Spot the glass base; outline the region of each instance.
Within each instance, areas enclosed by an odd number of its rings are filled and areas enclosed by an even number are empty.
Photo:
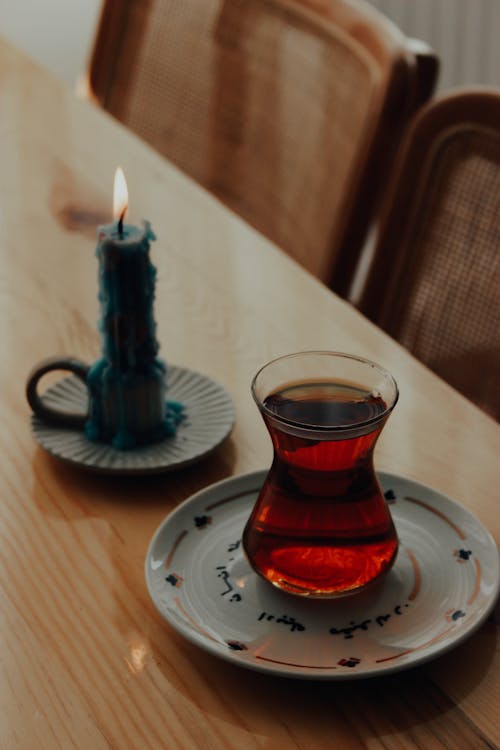
[[[321,598],[334,598],[351,594],[364,589],[371,584],[383,578],[392,566],[397,555],[398,543],[395,532],[390,533],[386,538],[375,542],[337,546],[301,546],[284,540],[281,545],[276,545],[276,540],[267,540],[263,537],[257,538],[252,529],[246,529],[244,536],[244,548],[248,559],[254,570],[263,578],[280,589],[299,596]]]

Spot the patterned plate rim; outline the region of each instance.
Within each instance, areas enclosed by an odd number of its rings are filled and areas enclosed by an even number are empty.
[[[412,668],[430,661],[461,644],[475,633],[492,612],[500,591],[500,558],[496,544],[491,534],[469,509],[442,493],[418,481],[385,471],[378,471],[378,477],[384,486],[402,482],[414,489],[415,493],[431,494],[437,502],[460,514],[484,535],[495,561],[494,570],[490,569],[493,579],[492,589],[488,601],[476,618],[452,637],[437,639],[431,643],[411,650],[406,661],[397,663],[388,660],[378,668],[365,671],[361,669],[335,673],[316,666],[310,668],[299,665],[287,665],[286,669],[279,664],[245,661],[238,657],[238,651],[222,649],[221,644],[203,637],[199,632],[183,626],[164,609],[159,602],[152,577],[150,562],[159,538],[167,526],[175,524],[176,520],[190,508],[196,508],[202,500],[211,498],[210,507],[222,506],[235,497],[234,490],[241,485],[240,495],[255,494],[263,482],[268,470],[259,471],[233,476],[208,486],[189,497],[164,518],[156,530],[149,544],[144,565],[147,589],[154,605],[162,617],[182,636],[195,645],[213,655],[238,666],[260,672],[300,679],[329,680],[337,681],[378,677]],[[453,519],[449,519],[441,512],[424,502],[426,508],[458,531]],[[221,499],[213,501],[219,494]]]

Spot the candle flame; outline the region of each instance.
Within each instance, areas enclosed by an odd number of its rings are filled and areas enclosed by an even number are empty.
[[[114,219],[123,222],[124,217],[128,207],[128,191],[124,173],[121,167],[117,167],[114,178],[113,205],[113,213]]]

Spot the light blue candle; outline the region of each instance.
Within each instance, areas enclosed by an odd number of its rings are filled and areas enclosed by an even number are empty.
[[[166,366],[157,356],[159,349],[153,312],[156,276],[156,271],[149,257],[150,243],[155,237],[148,222],[141,228],[123,223],[126,206],[126,199],[116,222],[99,228],[96,254],[99,261],[99,291],[102,356],[90,369],[87,380],[90,393],[90,411],[85,430],[89,440],[109,442],[117,448],[124,450],[161,440],[175,434],[176,428],[183,415],[183,405],[166,401]]]

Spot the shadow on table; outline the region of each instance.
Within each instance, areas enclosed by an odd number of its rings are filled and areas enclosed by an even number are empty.
[[[231,475],[236,459],[236,448],[233,438],[229,437],[211,454],[197,463],[182,469],[158,474],[121,476],[84,470],[49,455],[39,448],[35,454],[33,461],[34,482],[33,497],[41,512],[53,516],[63,516],[69,518],[73,516],[106,517],[106,508],[138,508],[146,513],[161,506],[167,513],[188,497],[209,485]],[[53,484],[57,485],[53,494],[50,490]]]
[[[498,628],[493,622],[488,622],[468,642],[432,662],[432,671],[438,675],[446,670],[450,662],[461,665],[466,679],[453,685],[453,700],[433,678],[428,665],[384,677],[338,682],[299,680],[267,675],[237,667],[205,653],[174,634],[175,641],[217,695],[220,712],[215,711],[213,697],[204,705],[203,699],[195,701],[196,708],[225,721],[233,721],[236,727],[246,726],[253,732],[273,739],[272,747],[284,736],[292,737],[298,747],[308,746],[314,737],[317,748],[353,748],[353,735],[359,737],[359,747],[369,746],[369,738],[402,735],[413,738],[410,747],[429,747],[434,742],[444,747],[489,747],[480,732],[459,705],[483,678],[490,667],[497,646]],[[193,691],[169,672],[167,676],[189,701],[204,691]],[[159,648],[153,655],[161,669],[165,658],[156,637]],[[165,640],[165,648],[172,649],[172,632],[169,627]],[[472,661],[468,650],[474,655]]]

